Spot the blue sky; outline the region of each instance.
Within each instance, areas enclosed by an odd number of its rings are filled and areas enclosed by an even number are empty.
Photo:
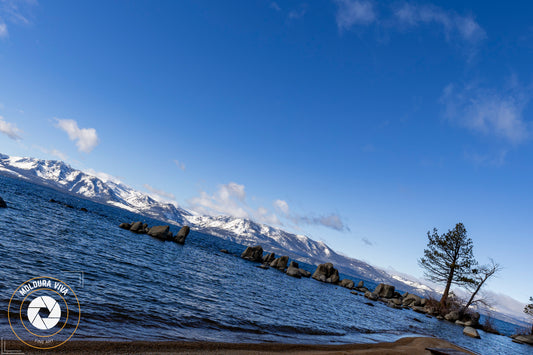
[[[110,174],[125,183],[200,212],[247,217],[322,240],[341,253],[421,277],[417,263],[427,242],[426,232],[436,226],[442,232],[463,221],[475,246],[474,253],[482,263],[492,257],[505,268],[488,286],[494,291],[508,294],[525,303],[533,293],[525,270],[531,269],[532,155],[531,102],[533,78],[533,26],[530,21],[531,5],[449,1],[384,1],[350,0],[305,2],[301,1],[134,1],[46,2],[2,0],[0,6],[0,148],[4,154],[64,160],[81,169]]]

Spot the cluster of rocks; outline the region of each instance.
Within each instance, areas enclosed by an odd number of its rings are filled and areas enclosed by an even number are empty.
[[[247,247],[241,255],[242,258],[255,262],[262,263],[258,266],[264,269],[273,268],[285,272],[289,276],[297,278],[306,277],[310,277],[311,273],[306,270],[299,268],[299,264],[294,261],[289,262],[289,256],[281,256],[276,259],[275,253],[269,253],[263,256],[263,248],[259,245],[251,247]]]
[[[7,204],[6,203],[2,198],[1,196],[0,199],[0,208],[7,208]]]
[[[467,314],[463,315],[456,311],[450,312],[443,317],[439,315],[438,309],[425,299],[414,294],[407,293],[401,294],[395,290],[394,286],[383,283],[380,283],[372,292],[365,287],[362,280],[355,287],[355,281],[348,279],[344,279],[340,280],[339,271],[334,267],[332,263],[325,263],[317,266],[312,278],[318,281],[338,285],[345,288],[355,290],[351,293],[359,295],[358,291],[364,294],[364,297],[370,300],[383,302],[389,307],[397,309],[411,309],[416,312],[427,315],[428,317],[435,316],[439,319],[448,321],[464,327],[463,332],[466,335],[475,338],[480,338],[479,334],[475,328],[479,328],[479,313]],[[276,258],[274,253],[270,253],[263,256],[263,248],[258,245],[253,247],[249,247],[242,253],[241,257],[248,260],[261,263],[259,267],[267,269],[270,267],[284,271],[287,275],[299,278],[312,276],[309,272],[300,268],[296,262],[292,261],[287,269],[289,257],[283,256]],[[366,304],[373,306],[372,302]]]
[[[512,341],[520,344],[524,344],[533,345],[533,334],[529,335],[514,335],[510,337],[513,339]]]
[[[120,228],[125,229],[138,234],[147,234],[155,238],[166,241],[172,241],[180,244],[184,244],[187,237],[190,231],[190,226],[183,226],[175,236],[171,233],[169,225],[164,225],[154,226],[149,228],[147,224],[137,221],[138,222],[126,223],[121,223],[119,226]]]
[[[64,202],[53,199],[50,199],[49,202],[59,204],[71,209],[74,209],[75,207],[71,205]],[[85,208],[83,207],[79,209],[81,210],[79,211],[87,212],[89,211]]]
[[[480,327],[479,322],[480,315],[477,313],[461,315],[458,311],[451,311],[443,317],[439,315],[438,309],[434,307],[426,299],[414,294],[404,293],[403,295],[396,291],[394,286],[380,283],[372,292],[368,290],[364,293],[364,297],[370,300],[383,302],[389,307],[397,309],[411,309],[416,312],[430,316],[435,316],[439,319],[448,321],[464,327],[463,332],[465,335],[476,338],[480,338],[479,334],[475,328]],[[357,287],[361,289],[362,284]]]

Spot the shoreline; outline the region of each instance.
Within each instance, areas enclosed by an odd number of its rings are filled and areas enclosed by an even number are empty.
[[[425,354],[432,354],[425,348],[449,348],[462,351],[466,354],[478,355],[474,353],[442,339],[429,337],[405,337],[393,342],[347,344],[341,345],[317,345],[270,343],[237,343],[203,342],[163,341],[106,341],[72,340],[57,348],[46,350],[33,349],[16,340],[3,340],[2,350],[8,352],[28,354],[156,354],[266,354],[373,354],[377,355],[394,354],[407,354],[412,355]]]

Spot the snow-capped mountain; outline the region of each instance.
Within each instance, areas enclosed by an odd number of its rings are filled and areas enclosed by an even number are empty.
[[[17,177],[37,184],[44,185],[97,202],[114,206],[154,218],[179,225],[188,224],[195,230],[245,245],[262,245],[264,250],[281,255],[288,255],[293,259],[311,264],[331,262],[343,273],[378,282],[384,282],[394,285],[401,290],[423,294],[428,291],[426,286],[411,283],[389,274],[362,261],[338,254],[322,242],[313,240],[303,235],[294,234],[246,219],[224,216],[205,216],[197,215],[168,203],[157,201],[148,195],[135,190],[121,183],[103,179],[75,169],[61,161],[19,157],[11,157],[0,154],[0,174]]]
[[[159,202],[150,197],[123,184],[112,181],[105,181],[93,175],[74,169],[69,165],[61,161],[34,159],[36,158],[14,157],[0,154],[0,174],[17,177],[38,184],[47,186],[97,202],[111,205],[151,217],[182,224],[185,222],[184,216],[190,215],[187,211],[177,207],[172,204]]]

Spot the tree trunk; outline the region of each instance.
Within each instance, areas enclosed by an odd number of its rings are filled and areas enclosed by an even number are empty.
[[[475,297],[485,281],[484,279],[483,281],[479,283],[476,289],[472,294],[469,300],[462,310],[462,313],[466,312],[466,311],[472,303],[473,302]]]
[[[452,281],[453,280],[454,268],[452,267],[450,271],[450,273],[448,277],[446,286],[441,299],[440,302],[441,309],[445,307]]]

